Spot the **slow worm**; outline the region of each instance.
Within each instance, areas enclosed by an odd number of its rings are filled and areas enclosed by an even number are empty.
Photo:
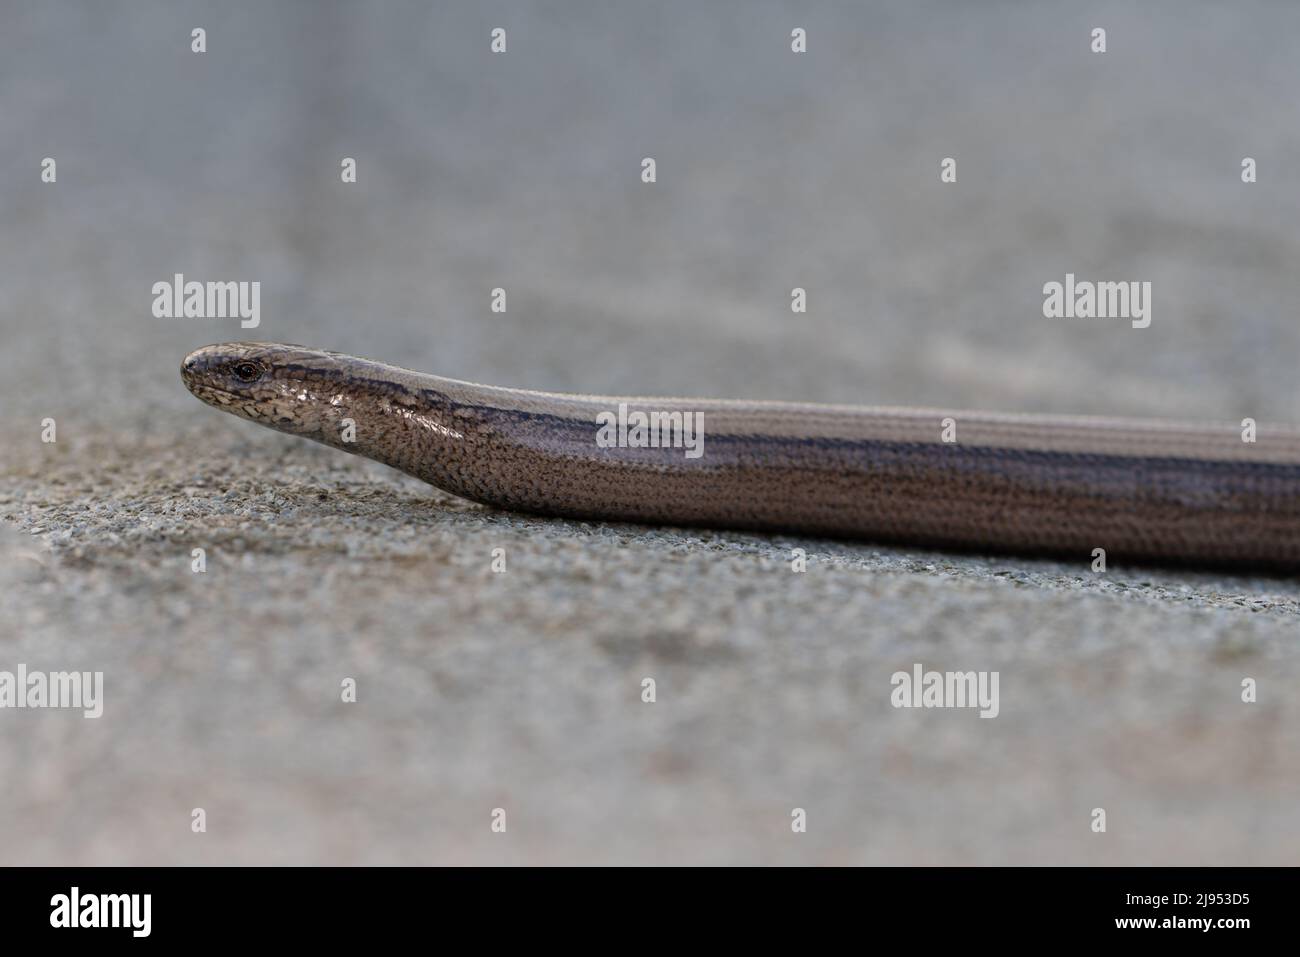
[[[742,401],[598,397],[497,388],[423,374],[342,354],[272,343],[228,343],[203,347],[185,358],[181,376],[203,402],[261,424],[377,460],[459,496],[500,508],[579,519],[736,528],[993,552],[1048,553],[1092,562],[1095,549],[1105,549],[1107,561],[1165,561],[1223,565],[1300,566],[1300,429],[1262,426],[1250,442],[1239,425]]]

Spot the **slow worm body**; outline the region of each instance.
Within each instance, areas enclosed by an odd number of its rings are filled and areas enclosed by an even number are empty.
[[[1089,561],[1099,547],[1111,562],[1129,560],[1300,567],[1300,429],[1263,427],[1247,442],[1239,425],[713,400],[580,396],[491,387],[423,374],[341,354],[271,343],[228,343],[200,348],[183,361],[182,378],[197,398],[235,415],[385,463],[459,496],[496,507],[570,518],[763,530],[970,550],[1057,554]],[[658,422],[658,431],[635,428],[642,421]]]

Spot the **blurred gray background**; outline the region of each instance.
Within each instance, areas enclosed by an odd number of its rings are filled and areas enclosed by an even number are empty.
[[[1299,420],[1299,7],[1281,3],[169,3],[0,1],[0,449],[0,669],[104,670],[105,716],[0,710],[0,863],[934,863],[1295,864],[1300,848],[1299,586],[1295,580],[1163,570],[954,555],[813,540],[540,520],[474,507],[379,466],[225,417],[188,396],[176,371],[185,352],[206,342],[255,337],[351,352],[457,378],[532,388],[1223,419]],[[893,710],[888,676],[919,661],[928,668],[1001,670],[1001,716]],[[1043,319],[1042,285],[1065,276],[1153,282],[1152,326]],[[260,280],[262,324],[153,317],[151,286],[179,271],[194,280]],[[359,183],[340,183],[341,157],[358,159]],[[789,311],[793,286],[809,290],[806,316]],[[508,53],[489,53],[491,28],[507,29]],[[789,572],[791,548],[808,550],[808,573]],[[808,30],[809,52],[790,53],[791,28]],[[957,184],[938,182],[944,156],[957,158]],[[790,833],[791,808],[808,810],[808,833]],[[208,572],[190,573],[191,548],[208,549]],[[1089,831],[1091,808],[1107,808],[1107,834]],[[1242,157],[1257,159],[1259,183],[1240,182]],[[643,156],[657,159],[658,183],[639,182]],[[1239,701],[1245,676],[1259,681],[1259,703]],[[507,809],[507,834],[488,830],[493,807]],[[488,310],[495,286],[508,290],[508,313]],[[38,441],[45,416],[58,421],[57,444]],[[207,53],[190,52],[191,28],[207,29]],[[1089,52],[1095,26],[1107,29],[1108,53]],[[358,680],[358,702],[339,702],[344,677]],[[58,183],[40,182],[44,156],[57,159]],[[487,570],[495,547],[506,548],[507,574]],[[206,809],[208,833],[190,833],[193,807]],[[640,702],[644,676],[657,679],[658,702]]]

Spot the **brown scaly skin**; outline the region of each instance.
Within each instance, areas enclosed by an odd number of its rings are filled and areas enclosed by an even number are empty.
[[[575,396],[488,387],[409,371],[336,353],[271,343],[226,343],[197,349],[181,366],[184,383],[204,402],[252,421],[383,462],[457,495],[498,507],[573,518],[779,531],[974,550],[1059,554],[1090,563],[1093,548],[1105,548],[1108,561],[1145,560],[1300,569],[1300,430],[1261,427],[1257,443],[1243,443],[1238,426],[736,401]],[[602,448],[596,443],[597,413],[616,410],[621,401],[632,409],[695,412],[704,418],[703,456],[691,459],[679,448]],[[955,421],[956,442],[942,441],[942,421]],[[344,419],[355,422],[355,442],[344,442]]]

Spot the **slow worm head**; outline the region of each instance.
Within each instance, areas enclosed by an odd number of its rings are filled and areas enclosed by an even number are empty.
[[[1085,561],[1101,548],[1112,561],[1149,560],[1300,568],[1300,429],[1262,426],[1248,441],[1239,425],[716,400],[583,396],[498,388],[417,373],[347,355],[276,343],[227,343],[204,347],[185,357],[181,377],[198,399],[243,418],[383,462],[457,495],[503,508],[574,518],[780,531],[940,547],[1069,555]]]

